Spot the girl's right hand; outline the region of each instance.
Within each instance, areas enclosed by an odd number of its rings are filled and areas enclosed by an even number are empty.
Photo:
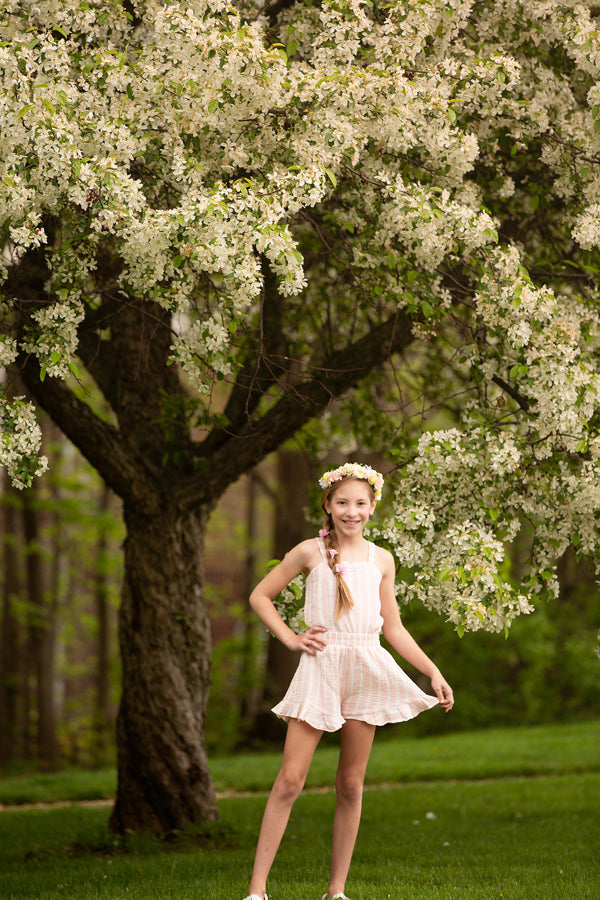
[[[314,626],[301,634],[295,636],[296,639],[290,649],[297,651],[304,652],[314,656],[319,652],[325,649],[326,645],[326,641],[322,635],[326,632],[326,628],[322,626]]]

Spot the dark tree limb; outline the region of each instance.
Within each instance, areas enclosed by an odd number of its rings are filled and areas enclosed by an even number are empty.
[[[221,446],[207,458],[200,444],[197,472],[175,488],[176,501],[184,506],[192,506],[200,502],[211,502],[223,492],[224,486],[232,483],[291,436],[311,419],[324,411],[332,401],[360,382],[372,369],[386,361],[390,355],[407,347],[414,339],[412,333],[413,320],[403,312],[399,312],[381,325],[375,327],[359,341],[330,355],[312,379],[297,384],[257,421],[248,421],[238,433],[229,432]]]
[[[491,379],[495,383],[513,399],[515,400],[521,409],[525,412],[529,412],[530,408],[530,402],[508,383],[498,375],[494,374]]]
[[[276,278],[263,257],[263,282],[258,353],[254,352],[251,357],[239,371],[224,411],[224,415],[229,424],[228,431],[238,432],[251,417],[263,396],[285,371],[285,367],[282,363],[286,355],[286,343],[283,332],[281,299],[277,290]],[[207,456],[226,441],[228,435],[218,428],[204,442],[202,453]]]
[[[150,495],[145,489],[146,477],[152,478],[156,473],[144,471],[145,466],[137,461],[134,453],[124,444],[123,437],[117,428],[99,418],[87,404],[75,395],[61,379],[48,377],[41,382],[39,364],[34,357],[19,359],[19,368],[22,379],[29,392],[50,417],[96,469],[114,492],[124,500],[146,502]]]

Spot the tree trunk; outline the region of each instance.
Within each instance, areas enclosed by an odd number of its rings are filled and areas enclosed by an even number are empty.
[[[108,580],[108,565],[109,543],[106,520],[110,504],[111,493],[107,486],[103,486],[99,503],[98,532],[96,550],[95,577],[95,601],[97,624],[96,705],[95,716],[96,738],[95,756],[99,762],[104,760],[110,736],[111,727],[110,714],[110,681],[109,677],[110,661],[110,614]]]
[[[19,742],[18,738],[19,682],[20,678],[19,623],[14,611],[14,601],[19,595],[21,588],[19,569],[19,520],[20,492],[10,484],[8,476],[4,476],[4,502],[3,565],[4,575],[2,587],[2,608],[0,670],[0,765],[4,765],[17,759]]]
[[[123,693],[117,722],[118,750],[118,793],[110,824],[113,830],[123,833],[129,829],[159,834],[191,823],[217,819],[216,799],[209,771],[204,736],[205,714],[210,677],[211,631],[204,599],[203,549],[208,510],[205,506],[185,513],[164,504],[160,517],[151,517],[125,503],[125,519],[127,528],[124,587],[120,614],[120,641],[123,672]]]
[[[56,756],[56,729],[53,692],[54,682],[54,651],[55,631],[54,610],[47,597],[48,579],[47,567],[43,559],[42,542],[41,512],[37,496],[39,484],[35,483],[23,493],[23,520],[26,545],[27,580],[29,600],[32,610],[30,625],[30,659],[35,680],[37,751],[39,758],[48,763],[54,763]]]

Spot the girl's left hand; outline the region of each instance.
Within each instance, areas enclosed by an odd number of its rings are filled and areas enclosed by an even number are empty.
[[[432,687],[439,701],[441,707],[447,712],[451,710],[454,704],[453,692],[450,686],[439,672],[438,672],[432,676],[431,681]]]

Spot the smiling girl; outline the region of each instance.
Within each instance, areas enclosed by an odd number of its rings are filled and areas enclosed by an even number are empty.
[[[287,825],[292,805],[302,790],[315,749],[323,732],[341,731],[340,753],[335,787],[337,795],[329,886],[322,900],[347,900],[344,890],[360,821],[364,778],[376,726],[409,719],[438,704],[448,712],[454,704],[452,690],[438,669],[403,626],[394,593],[395,565],[391,553],[366,540],[362,533],[381,496],[383,477],[373,469],[353,462],[323,474],[319,483],[324,490],[322,506],[327,518],[318,538],[299,543],[253,590],[249,603],[270,631],[288,648],[303,654],[286,695],[272,710],[288,723],[282,764],[266,806],[257,847],[248,900],[267,900],[266,880]],[[306,575],[305,619],[308,630],[296,635],[282,620],[272,601],[300,572]],[[396,652],[430,678],[435,697],[421,691],[380,644],[380,632]]]

